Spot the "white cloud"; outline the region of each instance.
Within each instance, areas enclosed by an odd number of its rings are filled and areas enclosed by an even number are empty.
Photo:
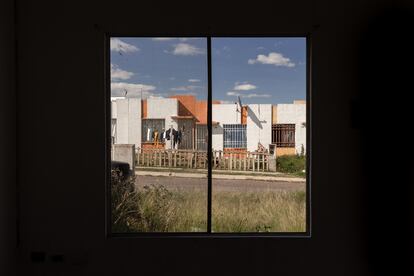
[[[198,79],[188,79],[188,82],[200,82],[200,80]]]
[[[203,50],[194,46],[190,44],[184,43],[180,43],[175,45],[174,46],[174,50],[171,52],[175,55],[194,56],[194,55],[203,54],[204,52]]]
[[[234,101],[222,100],[217,100],[220,101],[221,104],[234,104],[235,102]]]
[[[197,89],[202,88],[202,86],[189,85],[187,86],[182,86],[176,87],[169,89],[172,91],[189,91]]]
[[[156,88],[155,86],[142,84],[131,83],[121,82],[112,82],[111,85],[111,96],[114,97],[124,96],[127,90],[127,97],[141,97],[141,92],[142,94],[142,98],[146,98],[151,97],[157,95],[153,92]]]
[[[236,83],[235,87],[232,89],[237,90],[244,90],[242,91],[252,90],[257,88],[256,86],[248,83],[242,84],[238,84]]]
[[[177,38],[169,37],[155,37],[157,38],[152,38],[153,41],[169,41],[174,40]]]
[[[256,94],[258,93],[243,94],[238,92],[232,91],[226,92],[227,96],[240,96],[242,98],[268,98],[272,96],[268,94]]]
[[[241,93],[233,91],[230,91],[226,93],[228,97],[229,96],[240,96],[241,94]]]
[[[189,37],[188,38],[184,37],[180,38],[176,37],[155,37],[151,39],[154,41],[169,41],[178,40],[183,42],[191,40],[198,40],[203,38]]]
[[[132,72],[126,71],[121,69],[116,65],[115,64],[111,64],[111,80],[126,80],[132,77],[135,74]]]
[[[250,59],[248,60],[248,64],[257,64],[255,63],[268,64],[278,66],[294,67],[296,65],[288,58],[283,56],[282,54],[274,52],[270,52],[267,56],[262,54],[258,55],[256,59]]]
[[[253,94],[242,95],[239,97],[250,98],[268,98],[272,96],[268,94],[261,94],[251,93]]]
[[[117,51],[121,53],[128,53],[135,52],[139,51],[139,48],[131,44],[129,44],[117,38],[111,38],[110,43],[110,47],[111,51]]]

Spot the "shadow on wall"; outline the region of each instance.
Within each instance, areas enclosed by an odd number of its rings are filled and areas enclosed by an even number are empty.
[[[253,111],[250,107],[248,107],[248,111],[247,114],[257,126],[261,129],[263,129],[263,128],[262,124],[260,120]]]
[[[413,203],[414,197],[413,193],[414,175],[414,137],[413,133],[414,119],[413,109],[414,103],[413,95],[414,91],[414,43],[412,38],[414,33],[414,11],[405,7],[394,7],[386,10],[374,19],[363,32],[359,52],[359,62],[358,66],[360,90],[358,100],[354,110],[355,125],[360,129],[362,152],[362,168],[364,180],[362,202],[364,233],[364,240],[367,244],[367,256],[373,275],[413,275],[411,260],[413,259]]]

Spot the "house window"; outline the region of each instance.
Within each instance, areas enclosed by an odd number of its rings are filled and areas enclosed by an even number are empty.
[[[224,132],[223,135],[223,148],[247,148],[247,142],[246,125],[240,124],[224,124],[223,127]]]
[[[207,151],[208,132],[207,125],[197,125],[196,128],[196,149],[202,151]]]
[[[163,119],[142,119],[142,142],[154,142],[155,135],[154,134],[157,130],[158,134],[158,140],[161,141],[160,136],[163,131],[165,128],[165,120]]]
[[[295,124],[275,124],[273,125],[272,126],[272,144],[275,144],[277,148],[278,147],[295,147]]]
[[[268,235],[302,236],[310,231],[310,199],[307,164],[309,155],[299,156],[298,164],[292,169],[289,162],[281,162],[280,156],[294,153],[295,139],[305,144],[309,129],[304,129],[298,124],[299,131],[295,134],[295,124],[274,124],[278,122],[306,122],[308,81],[307,38],[301,37],[127,37],[108,37],[106,48],[110,58],[106,65],[107,107],[111,107],[112,129],[108,120],[106,125],[107,143],[112,139],[111,154],[107,154],[108,181],[107,206],[111,207],[107,223],[109,235],[123,235],[132,233],[143,236],[162,235],[172,236],[223,235],[236,232],[237,236]],[[285,185],[284,181],[275,180],[269,181],[269,177],[277,177],[281,172],[299,179],[294,185]],[[276,147],[287,147],[279,150],[276,157]],[[297,156],[286,156],[288,160]]]

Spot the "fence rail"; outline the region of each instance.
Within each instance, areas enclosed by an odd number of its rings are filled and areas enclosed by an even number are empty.
[[[158,149],[149,149],[137,148],[136,153],[136,166],[155,167],[181,168],[202,169],[207,169],[208,165],[207,156],[207,151],[191,150]],[[214,169],[248,171],[269,171],[269,160],[272,156],[268,153],[231,151],[222,151],[214,150],[212,153],[212,168]]]

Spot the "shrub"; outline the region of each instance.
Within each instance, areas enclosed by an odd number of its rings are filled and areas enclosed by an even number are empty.
[[[283,156],[277,157],[276,163],[277,165],[277,170],[281,172],[290,173],[302,173],[306,166],[306,156],[304,155],[285,155]]]
[[[135,232],[159,232],[168,231],[170,226],[175,224],[173,220],[177,218],[175,214],[175,206],[172,199],[173,194],[164,187],[153,185],[145,186],[140,190],[135,190],[135,176],[124,178],[120,176],[118,171],[112,171],[111,183],[112,227],[112,231],[116,233]]]
[[[126,232],[130,232],[134,230],[140,218],[140,214],[137,206],[137,202],[138,196],[134,188],[135,182],[135,178],[134,176],[126,178],[120,176],[120,172],[116,170],[111,170],[111,191],[112,231],[118,233]]]

